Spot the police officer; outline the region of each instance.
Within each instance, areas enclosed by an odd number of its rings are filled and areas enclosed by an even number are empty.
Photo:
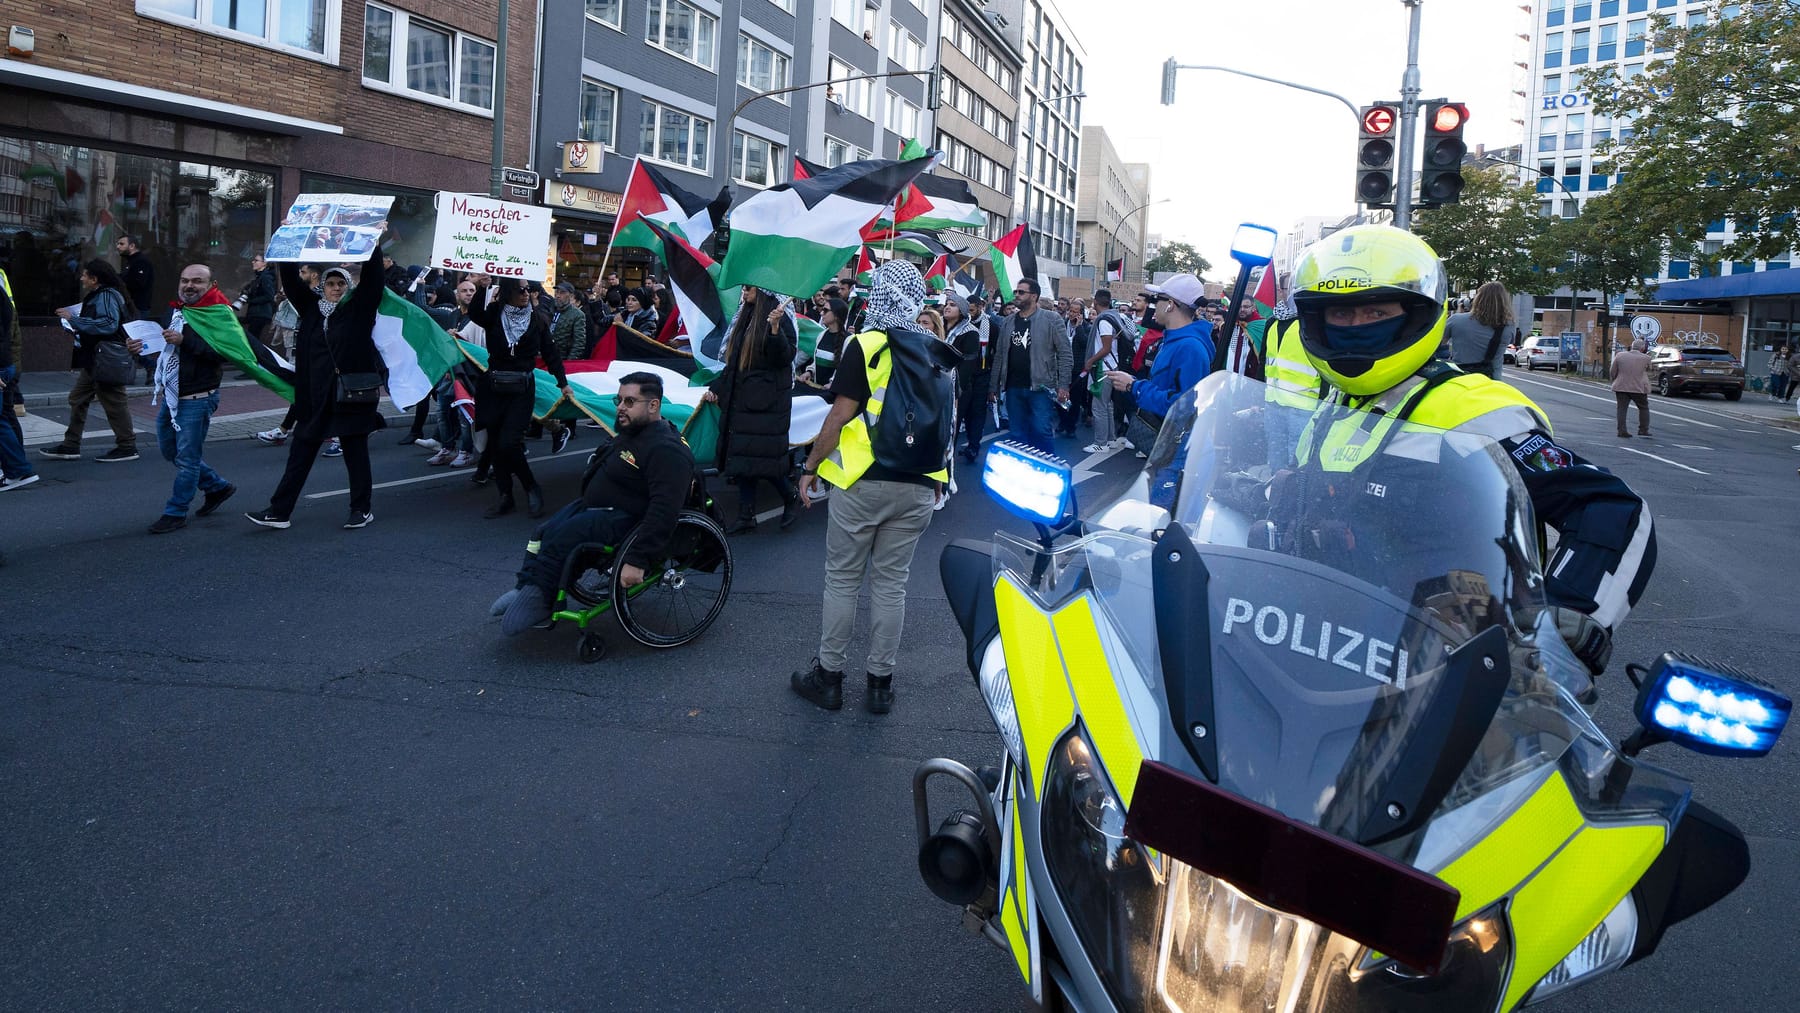
[[[1648,506],[1620,479],[1557,444],[1545,414],[1523,394],[1506,384],[1434,359],[1445,334],[1447,282],[1440,259],[1422,239],[1392,226],[1364,225],[1338,232],[1307,249],[1294,269],[1292,287],[1301,349],[1319,377],[1319,396],[1325,401],[1441,429],[1471,432],[1496,440],[1507,452],[1530,495],[1538,520],[1556,529],[1561,539],[1545,567],[1545,589],[1559,633],[1595,675],[1603,669],[1611,653],[1611,635],[1643,592],[1655,562],[1656,545]],[[1285,328],[1270,359],[1290,360]],[[1305,378],[1279,374],[1300,388]]]

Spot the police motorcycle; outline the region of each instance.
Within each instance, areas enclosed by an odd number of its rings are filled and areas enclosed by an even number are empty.
[[[935,895],[962,908],[964,924],[1009,952],[1032,996],[1049,1009],[1195,1011],[1511,1010],[1547,999],[1649,955],[1674,924],[1723,899],[1748,873],[1747,845],[1730,822],[1691,799],[1691,785],[1637,756],[1660,741],[1715,755],[1766,755],[1792,712],[1789,698],[1745,674],[1675,653],[1628,668],[1640,729],[1616,745],[1590,719],[1595,682],[1558,636],[1544,592],[1538,528],[1518,473],[1495,442],[1313,402],[1296,407],[1253,379],[1216,373],[1175,404],[1141,472],[1118,500],[1084,515],[1075,506],[1068,464],[1007,443],[991,448],[981,477],[990,495],[1038,529],[1036,541],[999,531],[990,544],[955,542],[942,553],[941,578],[967,642],[967,659],[1003,746],[997,765],[973,769],[951,759],[926,760],[913,777],[921,875]],[[931,786],[968,801],[933,825]]]

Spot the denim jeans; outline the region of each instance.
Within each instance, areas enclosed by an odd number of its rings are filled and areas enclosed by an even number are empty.
[[[1009,388],[1004,395],[1006,411],[1014,439],[1050,454],[1054,454],[1053,433],[1056,423],[1056,407],[1049,391],[1018,388]]]
[[[24,451],[21,425],[12,411],[8,397],[0,397],[0,476],[9,479],[22,479],[33,475],[35,471]],[[10,395],[18,370],[10,366],[0,370],[0,380],[7,384],[5,393]]]
[[[171,496],[165,507],[165,515],[185,517],[197,490],[212,493],[231,485],[203,461],[202,454],[212,415],[219,406],[219,394],[215,391],[206,397],[179,400],[175,421],[180,427],[178,431],[172,426],[166,405],[159,407],[157,419],[157,438],[162,457],[176,466],[176,475]]]

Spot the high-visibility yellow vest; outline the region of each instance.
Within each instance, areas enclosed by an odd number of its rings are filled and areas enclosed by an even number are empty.
[[[881,331],[867,331],[848,337],[839,353],[839,361],[843,362],[852,341],[860,348],[870,395],[861,412],[842,427],[837,446],[819,465],[819,476],[837,488],[848,489],[865,474],[875,462],[871,433],[880,418],[892,369],[891,356],[879,354],[888,346],[888,335]],[[948,483],[948,469],[944,468],[927,474],[927,478]]]
[[[1464,374],[1447,364],[1437,363],[1387,392],[1361,403],[1343,400],[1341,392],[1335,392],[1308,424],[1299,441],[1297,459],[1307,465],[1315,456],[1324,471],[1351,472],[1379,452],[1403,421],[1439,429],[1475,433],[1497,441],[1535,430],[1552,431],[1546,414],[1527,397],[1509,385],[1480,374]],[[1332,419],[1343,407],[1355,408],[1358,414]],[[1367,424],[1368,413],[1380,413],[1373,425]]]
[[[1301,407],[1320,398],[1324,383],[1302,346],[1297,319],[1273,321],[1265,333],[1264,379],[1269,389],[1267,400],[1291,407]]]

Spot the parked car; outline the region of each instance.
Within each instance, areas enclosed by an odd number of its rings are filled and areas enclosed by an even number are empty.
[[[1534,371],[1540,368],[1560,369],[1562,363],[1561,352],[1561,340],[1559,336],[1536,336],[1527,339],[1517,350],[1514,357],[1516,363]]]
[[[1657,393],[1666,396],[1718,391],[1730,402],[1741,398],[1746,382],[1744,364],[1723,348],[1687,345],[1660,345],[1654,350],[1652,366]]]
[[[1517,360],[1517,353],[1520,347],[1518,343],[1514,342],[1509,342],[1503,351],[1503,363],[1508,365],[1515,364]]]

